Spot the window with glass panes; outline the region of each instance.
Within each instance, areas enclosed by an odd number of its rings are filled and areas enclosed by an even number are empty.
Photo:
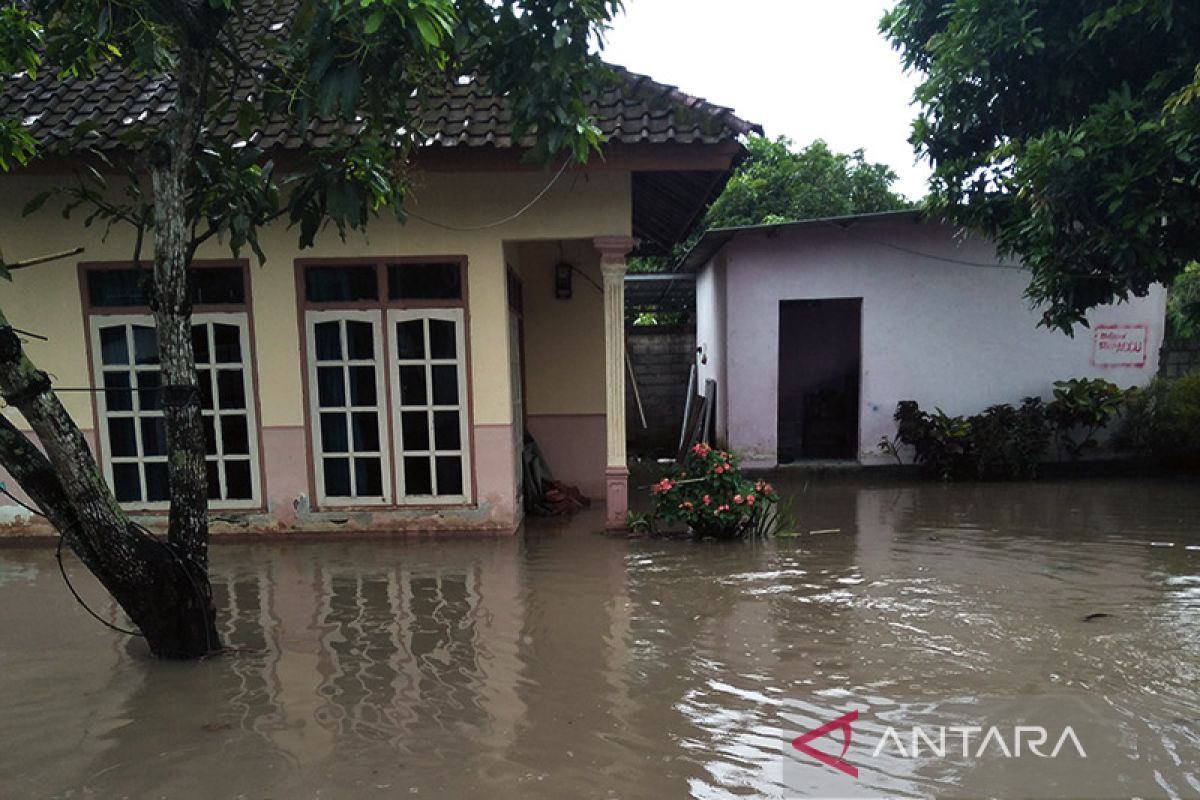
[[[310,345],[308,364],[310,392],[314,389],[313,440],[317,448],[315,460],[318,497],[323,503],[345,498],[368,503],[382,503],[390,501],[388,456],[381,433],[385,425],[382,381],[383,353],[378,311],[314,311],[307,314],[308,338]]]
[[[305,309],[308,389],[317,499],[323,505],[466,503],[470,498],[463,265],[461,261],[383,260],[376,262],[302,262],[298,269]]]
[[[106,475],[120,503],[141,507],[165,507],[169,500],[165,422],[162,403],[162,382],[154,318],[148,313],[125,313],[144,302],[137,270],[102,268],[85,271],[95,379],[100,443]],[[226,507],[255,507],[261,504],[257,424],[254,411],[248,316],[245,311],[208,311],[209,307],[245,307],[244,278],[241,267],[197,267],[194,294],[202,309],[193,314],[193,340],[205,435],[209,499],[216,505]]]
[[[394,428],[398,465],[397,470],[401,495],[414,500],[461,499],[465,498],[466,424],[465,348],[463,340],[463,310],[447,310],[422,309],[388,311],[389,330],[393,335],[394,416],[398,423]]]

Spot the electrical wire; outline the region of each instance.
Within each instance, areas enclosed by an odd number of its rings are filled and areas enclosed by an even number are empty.
[[[206,640],[210,653],[217,649],[213,641],[206,610],[211,604],[211,594],[202,589],[184,561],[170,544],[161,540],[145,527],[136,522],[131,522],[132,527],[149,540],[166,549],[178,568],[182,570],[191,585],[195,597],[201,601],[199,607],[202,617],[202,626],[205,631]],[[56,548],[55,556],[63,579],[69,591],[80,606],[92,617],[110,629],[126,635],[142,638],[146,638],[144,633],[119,626],[103,618],[88,605],[73,585],[65,568],[62,556],[63,544],[66,538],[60,533]],[[0,481],[0,492],[12,501],[32,514],[48,520],[47,515],[14,495]]]
[[[64,537],[60,534],[56,548],[55,556],[64,582],[78,604],[92,617],[107,627],[117,632],[134,637],[145,638],[145,634],[119,626],[104,619],[89,606],[83,599],[73,585],[65,569],[62,557]]]
[[[848,235],[873,244],[928,259],[957,265],[981,268],[1022,271],[1027,271],[1026,267],[1019,265],[971,261],[942,256],[926,252],[866,236],[846,226],[831,222],[823,223],[830,227],[835,228]]]
[[[550,181],[535,197],[519,210],[497,221],[474,226],[457,226],[439,222],[412,211],[405,209],[406,215],[438,228],[455,232],[473,232],[486,230],[504,225],[517,219],[533,207],[549,192],[562,176],[572,161],[568,158]]]
[[[578,274],[587,282],[597,290],[603,294],[604,290],[602,286],[589,276],[588,274],[578,267],[574,265],[569,265],[572,271]]]
[[[107,627],[120,633],[131,636],[145,638],[143,633],[121,627],[103,618],[89,606],[74,587],[65,568],[62,556],[62,550],[65,537],[60,533],[56,547],[55,556],[63,579],[70,592],[79,605],[92,617]],[[48,520],[48,516],[40,510],[33,507],[11,493],[6,486],[0,485],[0,491],[12,501],[32,514]]]

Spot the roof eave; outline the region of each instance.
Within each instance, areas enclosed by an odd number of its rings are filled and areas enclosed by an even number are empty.
[[[696,272],[715,257],[731,240],[749,235],[761,234],[769,236],[791,231],[817,227],[847,227],[865,222],[910,220],[917,222],[924,220],[927,212],[915,208],[892,211],[876,212],[804,219],[785,222],[709,229],[673,268],[673,272]]]

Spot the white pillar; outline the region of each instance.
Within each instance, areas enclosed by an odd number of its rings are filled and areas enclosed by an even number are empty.
[[[607,445],[606,476],[606,526],[611,529],[625,528],[628,508],[628,470],[626,453],[625,398],[625,322],[624,279],[626,272],[626,256],[635,245],[635,241],[627,237],[599,237],[594,240],[594,245],[601,254],[601,269],[603,277],[606,372],[606,423]]]

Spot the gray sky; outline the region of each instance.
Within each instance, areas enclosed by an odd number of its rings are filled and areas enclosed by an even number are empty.
[[[721,105],[733,107],[742,118],[762,124],[768,136],[786,135],[801,145],[822,137],[838,153],[863,148],[869,160],[888,164],[901,177],[894,188],[913,199],[924,196],[928,167],[917,163],[907,139],[914,110],[909,104],[916,79],[903,73],[898,55],[877,31],[879,18],[892,3],[879,0],[626,0],[626,12],[615,21],[603,57]]]

